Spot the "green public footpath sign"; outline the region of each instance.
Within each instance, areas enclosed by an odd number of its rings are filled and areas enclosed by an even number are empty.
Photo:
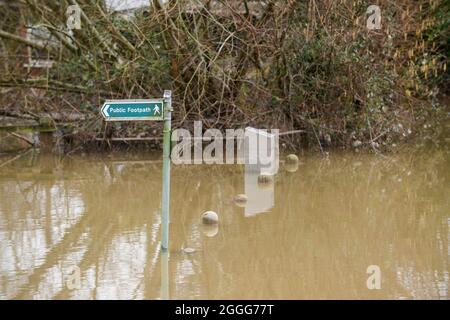
[[[101,112],[106,121],[154,121],[163,120],[164,108],[164,99],[152,99],[148,100],[118,100],[106,101],[102,107]]]

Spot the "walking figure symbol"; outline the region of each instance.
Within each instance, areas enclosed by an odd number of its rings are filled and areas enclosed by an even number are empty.
[[[159,115],[161,114],[160,111],[160,110],[158,106],[155,106],[154,111],[155,116],[156,114],[160,114]]]

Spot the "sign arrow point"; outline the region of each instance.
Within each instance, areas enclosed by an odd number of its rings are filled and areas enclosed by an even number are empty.
[[[109,117],[109,115],[108,110],[110,105],[108,104],[107,104],[102,108],[102,112],[105,117]]]

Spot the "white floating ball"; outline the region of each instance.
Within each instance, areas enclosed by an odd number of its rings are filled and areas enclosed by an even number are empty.
[[[234,201],[235,204],[240,207],[245,207],[247,203],[248,199],[247,195],[243,194],[239,194],[235,196]]]
[[[202,220],[203,224],[216,224],[220,221],[219,220],[217,213],[213,211],[208,211],[202,214]]]

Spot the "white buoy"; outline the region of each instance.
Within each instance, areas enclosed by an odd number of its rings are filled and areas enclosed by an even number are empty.
[[[299,160],[297,156],[295,154],[291,154],[286,157],[286,162],[285,166],[286,170],[287,171],[292,173],[297,171],[298,169],[299,164]]]
[[[239,194],[235,196],[234,201],[235,204],[240,207],[245,207],[247,203],[248,199],[247,195],[243,194]]]
[[[219,220],[217,213],[213,211],[206,211],[206,212],[202,214],[202,222],[205,224],[216,224],[220,221]]]
[[[188,247],[187,248],[183,248],[182,251],[187,254],[195,253],[196,251],[195,249]]]
[[[286,158],[286,162],[289,164],[294,164],[299,162],[299,157],[298,159],[297,155],[293,154],[289,154]]]

